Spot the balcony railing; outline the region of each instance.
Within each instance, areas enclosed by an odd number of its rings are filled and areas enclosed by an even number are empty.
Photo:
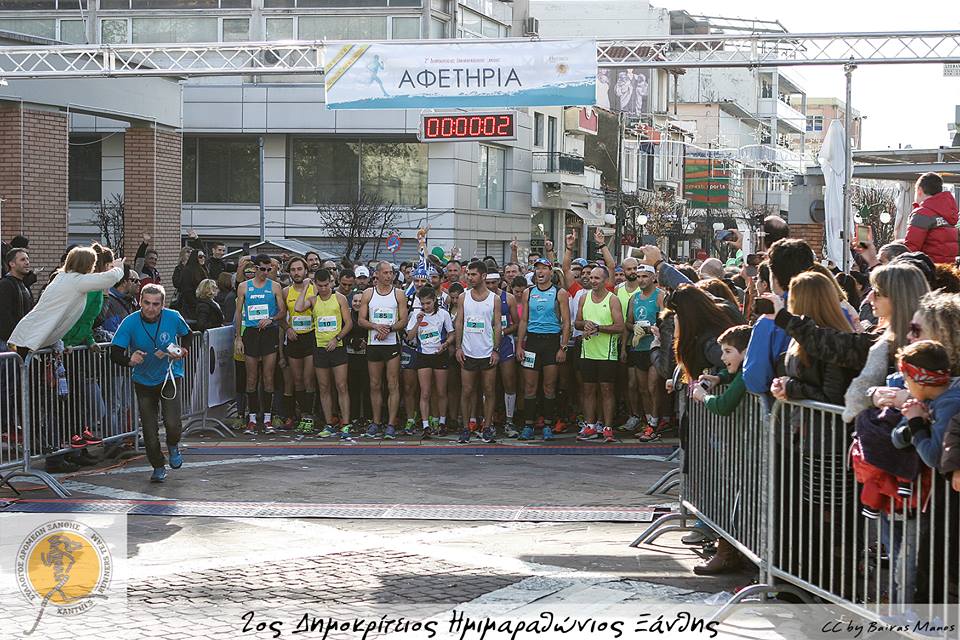
[[[584,175],[584,158],[558,152],[534,152],[532,155],[532,171],[536,173],[563,173],[573,175]]]

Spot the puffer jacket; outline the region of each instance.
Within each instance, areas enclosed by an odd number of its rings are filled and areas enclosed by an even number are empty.
[[[904,242],[910,250],[923,252],[935,263],[940,264],[944,263],[953,264],[958,254],[958,232],[956,226],[958,222],[958,204],[950,192],[944,191],[927,198],[920,204],[915,204],[909,219],[908,228]]]

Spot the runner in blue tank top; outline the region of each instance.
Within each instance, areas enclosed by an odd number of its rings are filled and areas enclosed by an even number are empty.
[[[280,284],[268,278],[273,259],[266,255],[259,255],[252,261],[257,269],[255,277],[239,284],[235,318],[236,332],[236,352],[244,354],[249,417],[245,433],[256,434],[260,406],[258,388],[261,374],[264,394],[263,415],[264,431],[273,434],[271,408],[273,404],[274,378],[281,331],[286,332],[287,309]]]
[[[630,388],[638,390],[646,417],[646,423],[637,434],[638,438],[645,441],[651,440],[658,429],[663,410],[664,383],[659,377],[651,359],[651,352],[654,342],[658,316],[665,303],[665,293],[656,286],[655,271],[648,265],[640,265],[637,272],[638,289],[630,298],[626,314],[626,324],[622,349],[629,366],[628,371]]]
[[[524,410],[525,426],[520,436],[521,440],[533,439],[534,425],[539,414],[544,416],[543,440],[552,439],[554,423],[557,411],[556,394],[558,363],[565,362],[570,333],[569,295],[566,290],[559,289],[550,281],[553,274],[551,261],[545,258],[538,258],[534,264],[534,285],[525,291],[521,303],[523,310],[518,331],[516,350],[516,358],[523,368],[525,400]],[[543,374],[543,414],[538,412],[537,401],[541,370]]]

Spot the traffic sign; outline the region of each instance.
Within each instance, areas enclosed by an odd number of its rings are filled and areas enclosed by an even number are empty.
[[[387,250],[394,254],[401,248],[402,244],[402,239],[396,234],[394,233],[387,237],[385,243]]]

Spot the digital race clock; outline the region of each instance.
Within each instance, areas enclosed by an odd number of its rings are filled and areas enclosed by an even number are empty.
[[[422,114],[418,138],[423,142],[467,140],[483,141],[490,140],[516,140],[515,112],[499,112],[497,113],[463,114],[448,114],[444,115],[430,114]]]

